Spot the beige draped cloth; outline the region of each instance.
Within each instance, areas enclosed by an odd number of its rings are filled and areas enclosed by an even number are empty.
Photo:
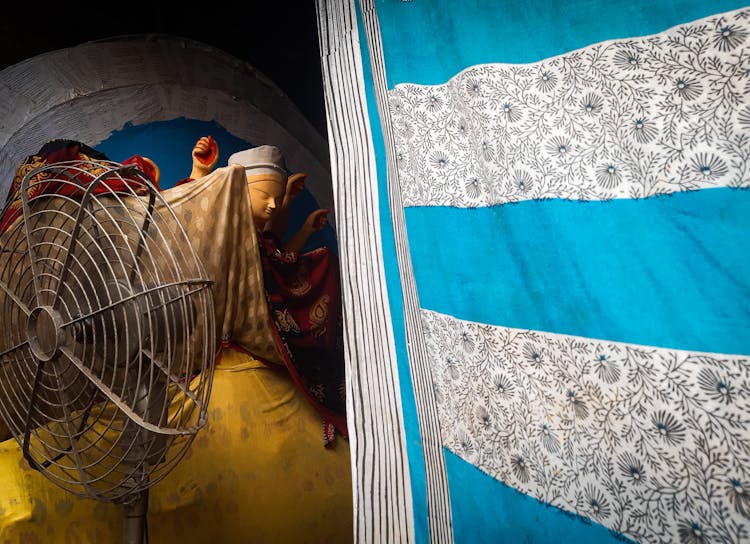
[[[203,178],[163,191],[162,195],[173,210],[204,266],[208,276],[213,282],[213,292],[218,336],[235,344],[270,362],[283,364],[274,340],[263,285],[263,273],[244,170],[238,166],[227,166],[216,170]]]

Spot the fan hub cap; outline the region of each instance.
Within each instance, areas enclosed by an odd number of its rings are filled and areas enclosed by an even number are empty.
[[[39,306],[34,309],[29,316],[27,322],[27,336],[32,353],[41,361],[48,361],[55,357],[60,347],[64,340],[63,321],[58,311],[50,306]]]

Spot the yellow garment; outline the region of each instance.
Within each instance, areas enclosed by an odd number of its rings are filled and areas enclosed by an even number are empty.
[[[330,449],[322,447],[322,421],[283,368],[271,368],[243,353],[230,349],[224,351],[215,372],[207,426],[201,429],[186,455],[164,479],[149,489],[148,544],[174,543],[218,544],[249,543],[344,543],[353,541],[353,511],[349,443],[339,435]],[[123,509],[118,505],[80,498],[56,486],[28,466],[16,441],[0,442],[0,544],[122,543]]]

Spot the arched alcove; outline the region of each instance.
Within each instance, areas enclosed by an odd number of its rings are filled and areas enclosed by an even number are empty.
[[[127,126],[139,126],[183,118],[216,123],[237,139],[245,142],[278,145],[284,152],[291,171],[304,171],[309,174],[307,186],[321,207],[333,207],[327,143],[289,98],[268,78],[248,63],[212,46],[190,39],[165,34],[135,34],[88,42],[69,48],[43,53],[0,71],[0,117],[3,121],[0,131],[0,193],[6,194],[16,165],[50,139],[63,138],[75,139],[95,146]],[[132,151],[146,155],[161,155],[160,141],[154,140],[152,149]]]

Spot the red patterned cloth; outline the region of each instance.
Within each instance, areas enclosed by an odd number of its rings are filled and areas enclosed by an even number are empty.
[[[41,170],[31,178],[27,191],[28,197],[32,199],[43,194],[52,193],[74,197],[83,197],[85,186],[115,166],[106,155],[78,141],[61,139],[56,139],[48,142],[35,154],[27,157],[17,168],[7,197],[5,211],[0,221],[0,233],[5,231],[22,212],[23,195],[20,190],[23,179],[37,168],[56,163],[69,163],[67,168],[56,172],[53,179],[49,170]],[[147,189],[138,181],[119,176],[111,176],[93,190],[94,194],[110,191],[123,191],[128,185],[137,193],[146,193]],[[135,155],[121,164],[136,166],[151,179],[158,188],[154,166],[139,155]]]
[[[348,437],[345,403],[345,373],[343,350],[343,334],[339,269],[336,255],[324,247],[301,254],[283,251],[278,239],[269,231],[261,234],[261,255],[264,273],[264,283],[280,350],[290,374],[322,416],[324,421],[324,444],[328,444],[334,438],[333,429]]]

